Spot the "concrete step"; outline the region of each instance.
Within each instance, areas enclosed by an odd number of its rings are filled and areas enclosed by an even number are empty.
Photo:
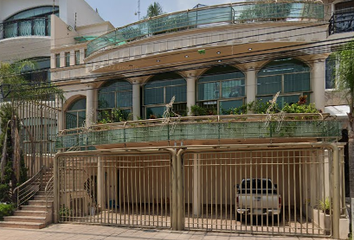
[[[14,216],[31,216],[42,217],[46,217],[47,212],[45,211],[34,211],[22,210],[18,210],[14,212]]]
[[[46,206],[47,203],[46,200],[29,200],[28,203],[28,205],[37,206]],[[53,201],[54,200],[48,200],[48,206],[50,206]]]
[[[35,205],[22,205],[21,208],[21,210],[30,211],[47,211],[47,207],[44,205],[45,206]]]
[[[45,223],[40,223],[22,222],[7,222],[3,221],[1,222],[0,223],[0,229],[1,227],[14,228],[31,229],[41,229],[47,226],[46,225]]]
[[[6,216],[5,218],[4,216],[4,221],[7,222],[12,222],[29,223],[45,223],[46,221],[46,217],[32,216]]]
[[[46,200],[47,199],[46,195],[35,195],[34,198],[34,200]],[[53,196],[48,196],[48,200],[51,201],[53,201]]]

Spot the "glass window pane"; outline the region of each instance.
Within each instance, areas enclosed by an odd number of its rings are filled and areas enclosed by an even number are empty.
[[[186,102],[186,86],[173,86],[171,87],[166,87],[166,98],[165,102],[166,104],[170,102],[173,96],[175,96],[175,102]]]
[[[212,82],[210,83],[202,83],[198,84],[198,100],[204,100],[219,99],[219,89],[220,83],[218,82]]]
[[[147,119],[152,118],[161,118],[165,110],[165,107],[161,107],[163,106],[159,107],[155,107],[147,108],[146,113],[146,117]]]
[[[68,107],[68,111],[73,110],[85,110],[86,108],[86,98],[85,98],[78,100],[71,104],[69,108]]]
[[[258,95],[265,94],[274,94],[281,90],[282,88],[281,79],[282,79],[281,75],[279,75],[275,76],[263,77],[258,77],[257,93]]]
[[[76,127],[84,127],[84,122],[86,118],[86,111],[82,111],[78,112],[78,126]]]
[[[236,109],[234,108],[239,107],[243,105],[243,100],[237,100],[233,101],[221,101],[220,104],[220,114],[228,114],[227,111],[231,109]]]
[[[111,92],[107,93],[103,93],[99,94],[98,103],[98,108],[100,109],[111,108],[115,108],[115,94],[114,92]]]
[[[290,92],[294,92],[309,91],[310,89],[310,73],[299,73],[295,74],[288,74],[284,75],[284,92],[286,93]]]
[[[151,89],[145,89],[144,101],[145,105],[158,104],[164,104],[164,88],[153,88]]]
[[[132,92],[128,92],[130,91],[126,92],[117,92],[117,102],[116,106],[119,108],[127,107],[131,107],[132,105]]]
[[[77,112],[66,112],[66,129],[75,128],[76,128],[78,123],[77,122]]]
[[[330,56],[326,60],[326,80],[325,78],[326,89],[330,89],[334,88],[335,78],[335,66],[336,62],[334,58]]]
[[[244,80],[234,80],[232,81],[226,81],[222,82],[222,97],[224,98],[228,98],[239,97],[244,96]]]

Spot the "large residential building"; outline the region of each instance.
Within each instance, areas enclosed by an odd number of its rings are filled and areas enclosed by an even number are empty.
[[[250,1],[210,6],[204,6],[147,19],[114,29],[105,22],[88,22],[81,26],[54,15],[50,18],[52,28],[50,57],[51,82],[64,90],[66,99],[59,107],[57,122],[59,135],[56,142],[58,153],[54,161],[54,222],[79,222],[125,226],[228,231],[240,233],[265,233],[286,235],[347,237],[349,221],[345,201],[345,151],[342,134],[348,126],[345,117],[348,105],[335,88],[333,70],[338,65],[331,55],[336,49],[353,38],[354,26],[354,1],[324,1]],[[296,115],[270,111],[273,104],[266,104],[274,98],[280,108],[303,100],[314,105],[320,112]],[[236,115],[248,106],[263,106],[264,114],[254,108],[246,114]],[[248,194],[249,206],[241,206],[239,199],[242,194]],[[241,183],[249,182],[247,186],[240,187]]]

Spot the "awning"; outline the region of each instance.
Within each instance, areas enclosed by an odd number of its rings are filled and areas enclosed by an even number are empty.
[[[330,113],[332,115],[336,116],[340,118],[347,118],[347,113],[349,113],[350,109],[348,105],[339,105],[335,106],[329,106],[325,107],[324,113]]]

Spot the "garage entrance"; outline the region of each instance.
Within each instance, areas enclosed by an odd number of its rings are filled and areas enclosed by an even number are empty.
[[[343,153],[342,147],[336,145],[299,143],[295,144],[247,145],[170,147],[160,148],[123,149],[112,151],[95,151],[68,153],[61,153],[56,157],[55,180],[55,219],[60,222],[76,222],[107,225],[158,228],[171,228],[175,230],[196,230],[305,236],[336,236],[339,232],[339,220],[346,218],[345,200],[344,196]]]
[[[329,220],[332,216],[331,208],[333,192],[332,152],[323,148],[300,149],[293,148],[274,150],[264,149],[185,153],[184,158],[185,190],[185,229],[199,229],[250,233],[297,235],[324,235],[328,236],[332,234],[332,226]],[[242,182],[248,182],[248,186],[240,186]],[[343,192],[341,187],[341,196],[344,201]],[[242,204],[242,200],[248,202]]]

